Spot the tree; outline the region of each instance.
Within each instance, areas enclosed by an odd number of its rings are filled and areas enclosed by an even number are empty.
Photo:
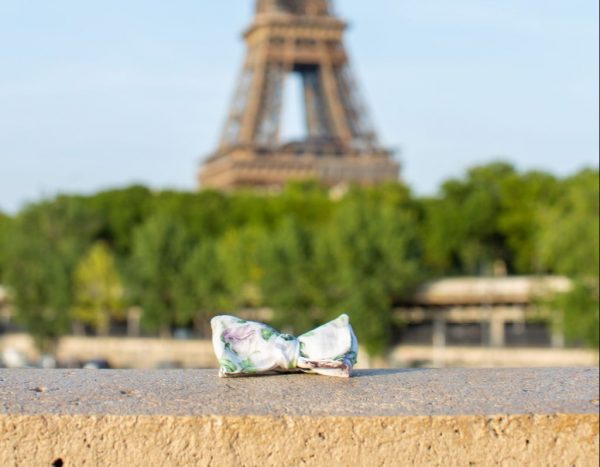
[[[506,245],[510,251],[511,269],[518,274],[536,274],[545,272],[542,260],[537,247],[537,238],[541,227],[538,213],[555,202],[560,196],[560,183],[554,176],[541,172],[535,171],[522,174],[514,174],[505,178],[500,185],[501,193],[501,210],[498,220],[498,228],[506,240]]]
[[[227,214],[232,218],[225,233],[235,229],[241,229],[252,226],[258,228],[272,228],[277,224],[281,217],[281,209],[278,197],[265,194],[259,194],[255,191],[248,189],[239,189],[230,195],[230,210]]]
[[[59,197],[51,201],[47,201],[25,208],[15,219],[7,240],[7,258],[6,281],[15,294],[16,318],[34,338],[35,342],[42,351],[51,350],[57,339],[71,328],[69,312],[72,304],[72,280],[75,267],[81,255],[88,246],[96,231],[96,218],[87,211],[79,197]]]
[[[538,246],[541,259],[546,268],[559,274],[567,275],[571,277],[592,278],[598,278],[599,274],[600,253],[599,236],[599,171],[585,170],[563,181],[561,185],[562,195],[556,203],[539,212],[540,220],[540,227],[538,237]]]
[[[96,239],[104,241],[115,252],[118,257],[125,257],[130,253],[132,245],[133,231],[143,223],[151,213],[155,197],[149,189],[141,186],[132,186],[127,188],[104,191],[85,199],[86,209],[95,215],[99,223],[99,227]]]
[[[2,284],[7,271],[6,272],[7,267],[8,243],[9,230],[12,224],[12,219],[8,216],[0,212],[0,284]]]
[[[319,254],[317,250],[318,235],[314,230],[301,225],[293,218],[288,217],[278,229],[263,237],[260,247],[260,263],[262,267],[261,287],[265,304],[275,310],[274,324],[279,327],[284,327],[293,332],[307,331],[324,319],[324,289],[326,285],[319,264]]]
[[[572,342],[581,342],[597,348],[599,344],[598,330],[599,324],[599,293],[600,241],[599,176],[598,171],[584,170],[562,182],[563,194],[556,203],[540,212],[541,225],[538,240],[540,258],[547,269],[555,273],[565,275],[573,279],[574,285],[572,290],[554,300],[553,305],[562,315],[561,319],[567,339]]]
[[[328,239],[332,262],[329,266],[329,309],[334,313],[349,312],[358,337],[365,347],[368,353],[374,356],[383,353],[388,347],[391,335],[393,305],[406,299],[423,277],[419,264],[420,250],[414,212],[403,207],[380,203],[360,192],[343,200],[330,225]]]
[[[182,270],[192,251],[194,244],[185,227],[179,220],[165,213],[160,213],[151,217],[134,232],[131,256],[128,263],[127,274],[127,280],[130,301],[141,306],[143,310],[142,325],[151,332],[160,330],[163,335],[169,335],[171,326],[178,323],[178,319],[184,313],[180,308],[182,302],[178,295],[184,290],[181,285],[182,275]]]
[[[574,279],[573,288],[568,292],[552,298],[547,305],[553,310],[559,313],[559,320],[566,339],[568,342],[579,345],[583,345],[594,348],[598,348],[600,339],[599,332],[600,328],[599,325],[600,321],[599,312],[600,303],[597,283],[587,282],[580,279]]]
[[[434,273],[439,275],[454,274],[468,274],[475,275],[490,274],[498,260],[510,265],[511,255],[506,243],[505,235],[499,225],[502,208],[502,185],[505,180],[515,175],[514,167],[500,162],[470,169],[465,180],[450,180],[444,183],[439,197],[424,201],[425,221],[423,232],[425,251],[425,260]]]
[[[230,200],[224,194],[211,190],[203,190],[199,192],[186,193],[171,191],[165,191],[158,193],[154,202],[155,213],[175,218],[185,226],[189,235],[196,239],[209,237],[214,238],[220,237],[232,221],[230,213]]]
[[[264,272],[264,268],[261,260],[259,248],[268,237],[268,233],[259,225],[249,225],[236,229],[232,229],[225,233],[218,241],[216,247],[217,260],[222,270],[225,280],[229,306],[233,309],[246,308],[256,308],[264,305],[261,283]]]
[[[210,337],[210,319],[214,316],[228,312],[231,308],[232,301],[222,261],[215,241],[211,239],[204,239],[194,247],[193,252],[183,266],[182,273],[182,279],[176,285],[179,289],[176,294],[178,305],[178,322],[183,324],[193,322],[194,326],[204,338]]]
[[[92,246],[88,252],[80,261],[75,271],[74,278],[74,306],[72,310],[72,316],[77,320],[93,327],[101,335],[108,335],[111,318],[123,318],[123,287],[112,255],[106,243],[98,242]]]
[[[598,269],[598,171],[586,170],[563,181],[542,172],[519,173],[509,164],[495,163],[471,169],[463,178],[446,181],[435,198],[415,198],[404,184],[392,183],[369,188],[350,186],[342,197],[333,199],[327,189],[314,182],[291,182],[280,193],[267,195],[245,190],[224,194],[209,190],[191,194],[172,191],[155,192],[140,186],[103,192],[90,196],[61,196],[28,206],[12,218],[0,214],[0,280],[14,291],[18,321],[35,336],[39,345],[47,347],[69,329],[73,314],[100,328],[105,327],[107,310],[117,310],[115,291],[119,272],[124,281],[124,301],[144,307],[142,323],[147,330],[168,332],[170,326],[195,324],[206,336],[208,319],[216,313],[268,306],[275,310],[275,324],[289,326],[299,333],[341,312],[349,312],[361,341],[373,355],[384,351],[390,339],[391,309],[409,295],[416,284],[429,275],[490,274],[496,261],[503,261],[510,272],[521,274],[548,273],[568,275],[575,283],[574,292],[559,299],[567,334],[572,341],[594,343],[598,338],[586,331],[597,325]]]
[[[277,199],[279,208],[278,219],[286,221],[291,217],[295,219],[302,225],[323,225],[329,221],[335,206],[330,198],[329,193],[326,187],[318,182],[309,180],[310,181],[294,181],[287,184],[281,194]]]

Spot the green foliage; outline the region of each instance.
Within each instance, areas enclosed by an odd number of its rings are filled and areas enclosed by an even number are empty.
[[[391,327],[391,310],[394,303],[406,298],[413,288],[423,278],[419,265],[420,249],[414,213],[408,209],[391,204],[383,204],[369,191],[358,191],[351,194],[343,200],[330,226],[328,238],[332,261],[329,271],[330,309],[334,314],[345,311],[350,315],[358,337],[370,354],[375,355],[384,352],[389,343]]]
[[[325,187],[318,183],[313,181],[290,182],[285,188],[278,200],[279,204],[278,219],[286,220],[289,218],[293,218],[303,225],[317,225],[326,223],[330,219],[334,208],[334,204],[330,199],[328,191]]]
[[[99,230],[95,238],[105,241],[120,257],[130,253],[132,246],[133,231],[144,222],[151,212],[154,197],[149,189],[139,186],[133,186],[129,188],[105,191],[92,196],[86,203],[89,211],[94,213],[99,224]]]
[[[74,305],[72,311],[73,318],[91,326],[101,334],[107,335],[111,318],[123,318],[123,288],[112,254],[105,243],[99,242],[94,244],[80,261],[74,273]]]
[[[263,275],[263,266],[260,261],[259,246],[269,234],[261,227],[253,225],[230,230],[221,237],[217,244],[217,263],[223,275],[229,305],[232,309],[249,308],[255,308],[263,305],[263,296],[260,285]]]
[[[319,240],[314,231],[301,225],[292,218],[287,218],[278,229],[263,237],[260,249],[260,259],[262,275],[260,284],[265,304],[275,310],[275,325],[294,332],[307,330],[322,320],[324,314],[322,310],[327,271],[320,268],[319,260],[320,256],[317,252],[317,244]]]
[[[0,212],[0,284],[2,283],[5,276],[7,272],[7,257],[9,230],[13,224],[13,220],[8,216]]]
[[[180,298],[183,289],[181,285],[183,266],[193,250],[194,243],[184,225],[177,219],[165,213],[161,213],[151,217],[134,232],[132,253],[128,263],[126,282],[128,287],[130,301],[140,305],[144,311],[142,318],[142,326],[151,331],[160,331],[166,335],[170,327],[180,322],[180,318],[185,312],[181,307],[183,302]]]
[[[520,274],[543,273],[544,269],[539,253],[537,236],[541,229],[540,221],[538,213],[554,203],[560,196],[560,184],[553,176],[540,172],[530,172],[522,175],[515,173],[503,180],[501,187],[501,210],[498,221],[498,228],[506,240],[506,244],[511,252],[511,269],[515,272]]]
[[[278,221],[281,213],[278,198],[274,196],[259,196],[254,192],[247,190],[239,190],[230,196],[229,211],[220,213],[229,218],[228,230],[253,226],[258,227],[272,228]]]
[[[598,332],[599,321],[598,314],[599,306],[600,228],[599,185],[599,171],[585,170],[561,182],[562,194],[555,203],[541,211],[539,215],[541,227],[538,232],[539,238],[539,253],[542,262],[548,270],[571,277],[576,281],[572,291],[558,298],[554,304],[555,308],[562,314],[562,320],[566,337],[572,342],[583,343],[597,348],[599,343]]]
[[[543,263],[549,270],[572,277],[591,278],[598,278],[600,258],[599,231],[600,227],[599,218],[599,175],[597,171],[585,170],[568,179],[561,183],[562,194],[556,203],[540,212],[541,227],[539,231],[539,246],[541,259]]]
[[[193,323],[198,331],[205,337],[210,337],[210,329],[209,322],[212,317],[218,314],[228,312],[231,308],[231,300],[227,286],[227,280],[215,240],[206,239],[196,245],[189,258],[182,263],[181,278],[174,284],[177,316],[176,321],[180,324]]]
[[[465,180],[450,180],[443,184],[440,197],[426,201],[424,206],[426,213],[424,232],[425,258],[434,273],[440,274],[447,273],[478,275],[490,274],[496,262],[501,261],[508,264],[510,256],[505,237],[499,225],[502,208],[502,183],[516,174],[513,167],[504,163],[494,163],[489,165],[470,169]]]
[[[575,281],[573,289],[569,292],[556,297],[549,305],[560,314],[559,322],[562,322],[562,329],[568,342],[574,344],[585,345],[589,347],[598,348],[599,344],[599,331],[600,327],[599,310],[600,305],[599,300],[599,291],[597,283],[592,284],[577,280],[579,281]]]
[[[190,236],[197,238],[209,237],[214,238],[219,237],[225,231],[231,220],[228,215],[229,209],[229,201],[225,195],[211,190],[206,190],[199,193],[186,193],[167,191],[159,193],[154,201],[155,212],[176,219],[185,226]]]
[[[292,182],[278,194],[261,194],[245,190],[224,194],[208,190],[196,193],[156,192],[139,186],[102,192],[91,196],[61,196],[26,207],[15,217],[0,216],[0,280],[14,292],[18,319],[42,347],[50,347],[56,338],[68,331],[74,317],[102,329],[108,316],[123,307],[117,290],[122,277],[124,302],[143,308],[142,323],[148,331],[166,331],[172,326],[194,326],[203,335],[209,335],[209,317],[246,308],[271,307],[275,312],[274,324],[300,333],[342,312],[348,312],[362,345],[373,355],[386,351],[392,326],[390,308],[406,299],[418,283],[430,276],[463,275],[491,275],[499,261],[506,265],[509,272],[521,274],[560,273],[576,280],[575,291],[558,299],[554,307],[562,313],[566,333],[571,341],[597,345],[598,337],[591,330],[597,322],[599,244],[598,235],[598,171],[586,170],[564,180],[539,172],[520,173],[506,163],[495,163],[471,169],[463,178],[446,181],[435,198],[416,198],[404,184],[385,184],[372,188],[350,187],[342,197],[313,182]]]
[[[11,229],[6,244],[7,266],[6,277],[7,283],[15,293],[15,303],[17,310],[17,319],[31,333],[39,347],[43,349],[51,348],[56,339],[68,331],[70,323],[69,310],[73,302],[72,285],[73,271],[95,229],[94,217],[87,212],[80,198],[60,197],[51,202],[46,202],[27,208],[17,216]]]

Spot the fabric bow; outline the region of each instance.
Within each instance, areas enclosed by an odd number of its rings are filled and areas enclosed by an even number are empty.
[[[358,343],[346,314],[297,338],[291,335],[280,333],[268,325],[256,322],[247,321],[231,316],[216,316],[211,321],[213,336],[213,347],[220,366],[219,376],[226,377],[277,372],[298,372],[315,373],[328,376],[349,377],[357,358]]]

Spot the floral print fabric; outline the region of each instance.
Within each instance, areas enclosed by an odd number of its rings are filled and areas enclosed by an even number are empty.
[[[358,344],[347,315],[343,316],[297,338],[291,335],[280,333],[268,325],[256,322],[247,321],[231,316],[218,316],[212,319],[211,324],[213,332],[213,347],[220,366],[219,376],[223,377],[262,374],[272,372],[298,372],[315,373],[330,376],[349,377],[357,358]]]

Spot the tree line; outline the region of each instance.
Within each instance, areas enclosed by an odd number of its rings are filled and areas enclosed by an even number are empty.
[[[349,313],[360,341],[372,355],[384,352],[390,343],[393,305],[407,300],[418,285],[431,278],[462,275],[491,276],[495,266],[502,263],[510,274],[562,274],[574,279],[573,291],[553,299],[552,307],[559,311],[568,340],[598,347],[599,171],[587,169],[562,179],[540,171],[520,172],[508,163],[499,162],[472,168],[462,177],[445,181],[436,196],[418,197],[402,182],[368,188],[350,187],[343,196],[335,196],[315,182],[292,182],[276,195],[242,190],[229,194],[206,190],[198,192],[156,191],[140,186],[101,192],[90,196],[62,195],[28,205],[14,216],[0,215],[0,281],[11,290],[18,323],[34,336],[39,346],[46,349],[60,336],[69,332],[73,322],[81,322],[99,334],[106,333],[112,320],[124,320],[126,308],[138,305],[142,311],[141,323],[148,333],[168,333],[175,327],[194,327],[202,335],[208,335],[210,317],[244,308],[268,307],[274,310],[274,324],[299,333],[342,312]]]

